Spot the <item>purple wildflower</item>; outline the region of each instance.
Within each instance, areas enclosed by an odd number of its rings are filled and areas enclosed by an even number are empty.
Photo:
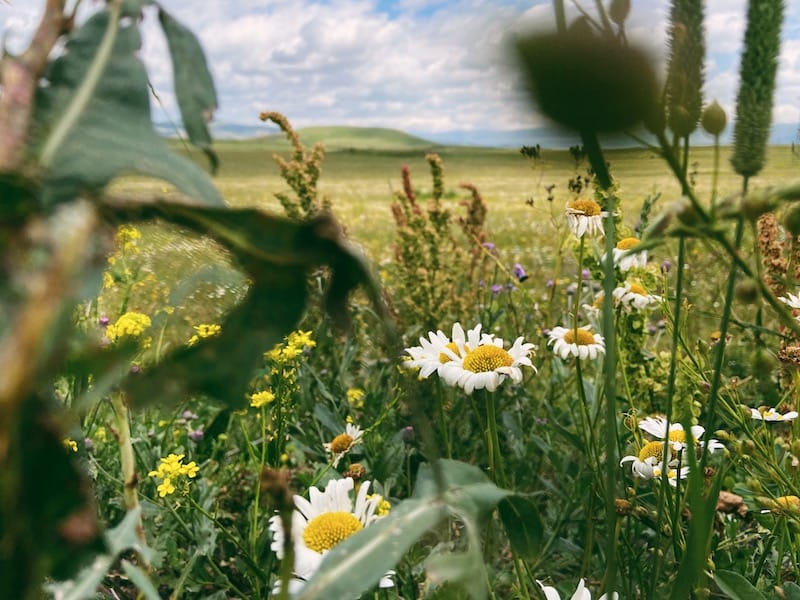
[[[503,290],[503,286],[500,284],[494,284],[491,286],[491,290],[494,295],[498,294]]]
[[[523,267],[519,263],[515,263],[512,268],[512,274],[521,282],[525,281],[528,277]]]
[[[196,430],[190,430],[188,433],[188,438],[194,442],[198,443],[202,441],[204,437],[204,432],[201,428]]]

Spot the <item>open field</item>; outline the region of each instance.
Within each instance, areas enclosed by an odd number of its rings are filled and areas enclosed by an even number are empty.
[[[426,152],[437,152],[444,159],[445,198],[454,211],[460,211],[459,203],[470,195],[458,187],[461,182],[469,182],[477,186],[488,206],[488,227],[492,238],[510,252],[509,260],[531,261],[554,242],[551,234],[541,235],[551,216],[560,217],[565,203],[571,196],[566,182],[577,173],[585,174],[585,165],[578,168],[566,150],[544,150],[536,165],[513,149],[426,146],[423,140],[388,130],[369,130],[373,134],[360,138],[340,133],[332,138],[330,130],[309,130],[309,142],[301,135],[308,148],[321,137],[332,140],[333,150],[328,151],[322,166],[320,193],[331,200],[334,211],[347,228],[352,239],[363,246],[377,262],[389,258],[393,227],[390,207],[394,193],[401,188],[400,169],[406,164],[410,167],[414,187],[422,201],[431,188],[431,179],[425,158]],[[256,206],[276,212],[283,211],[273,193],[288,190],[272,157],[275,152],[288,156],[291,148],[281,135],[251,140],[216,142],[222,165],[214,181],[232,206]],[[606,154],[619,185],[624,222],[633,228],[642,202],[649,195],[662,194],[653,212],[657,213],[679,197],[679,188],[663,160],[647,149],[608,150]],[[767,168],[750,182],[750,190],[800,180],[800,158],[792,155],[790,147],[778,146],[770,149]],[[710,146],[694,149],[690,162],[694,167],[699,198],[708,198],[712,179],[713,150]],[[737,192],[741,183],[728,164],[730,148],[720,148],[720,197]],[[158,182],[126,180],[120,185],[129,193],[159,192],[164,186]],[[553,184],[555,201],[548,204],[545,187]],[[364,145],[383,148],[364,150]],[[194,157],[200,162],[204,158],[195,152]]]

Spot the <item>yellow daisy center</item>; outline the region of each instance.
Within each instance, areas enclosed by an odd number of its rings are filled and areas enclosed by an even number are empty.
[[[628,250],[636,246],[640,243],[640,239],[633,237],[629,237],[621,240],[617,243],[616,248],[620,250]]]
[[[604,301],[604,294],[600,293],[602,294],[598,294],[592,304],[593,308],[601,309],[603,305]]]
[[[594,201],[589,199],[580,199],[572,202],[567,206],[574,211],[579,212],[586,216],[596,216],[600,215],[601,209],[600,205]]]
[[[685,443],[686,441],[686,434],[684,430],[675,429],[669,432],[668,436],[670,441],[674,442],[678,442]]]
[[[455,355],[459,356],[459,351],[457,346],[455,342],[449,342],[446,346],[446,348],[452,351]],[[445,352],[441,352],[439,356],[439,362],[443,364],[451,361],[452,359]]]
[[[629,283],[629,291],[635,294],[642,296],[647,296],[647,292],[645,288],[641,285],[637,283]]]
[[[330,447],[332,452],[336,454],[348,451],[351,447],[353,443],[353,437],[346,433],[342,433],[334,438],[331,443]]]
[[[564,335],[564,341],[569,344],[575,343],[578,345],[590,345],[595,342],[593,333],[585,329],[569,329]]]
[[[501,367],[507,367],[512,365],[514,361],[507,351],[499,347],[491,345],[483,345],[470,352],[464,357],[463,364],[464,369],[468,370],[475,373],[484,372],[490,372]]]
[[[316,552],[321,553],[334,547],[345,539],[362,529],[362,524],[351,512],[335,511],[320,514],[311,520],[307,525],[303,534],[303,541],[308,548]]]
[[[644,445],[641,449],[638,456],[639,460],[643,462],[650,458],[656,458],[660,462],[663,455],[663,448],[664,444],[663,441],[651,441]]]

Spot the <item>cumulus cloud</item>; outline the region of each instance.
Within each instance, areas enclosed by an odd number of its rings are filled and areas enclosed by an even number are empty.
[[[540,0],[523,4],[510,0],[332,0],[324,3],[305,0],[242,0],[199,4],[194,0],[164,0],[165,8],[199,35],[217,83],[220,106],[216,120],[232,123],[257,124],[257,115],[264,110],[277,110],[287,114],[296,126],[339,124],[392,127],[420,133],[454,130],[515,129],[544,124],[527,103],[508,51],[509,36],[528,27],[553,28],[552,2]],[[746,0],[707,0],[708,60],[705,97],[718,99],[730,112],[734,105],[746,9]],[[793,123],[800,119],[800,3],[788,3],[776,102],[775,121]],[[149,12],[143,26],[144,42],[142,54],[162,104],[154,107],[156,120],[176,119],[175,99],[171,89],[172,69],[154,13]],[[663,67],[666,60],[668,0],[634,3],[627,27],[630,40],[645,46]],[[28,40],[40,14],[32,2],[17,0],[10,5],[0,4],[0,28],[12,31],[8,42],[12,51]],[[571,3],[567,3],[570,19],[577,15]],[[591,14],[593,2],[582,2]]]

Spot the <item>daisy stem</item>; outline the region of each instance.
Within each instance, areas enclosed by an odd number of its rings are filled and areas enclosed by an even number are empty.
[[[489,456],[489,468],[492,479],[499,487],[503,488],[507,487],[506,479],[503,464],[502,453],[500,452],[498,430],[496,418],[496,406],[494,392],[485,393],[486,399],[487,421],[487,444]]]

